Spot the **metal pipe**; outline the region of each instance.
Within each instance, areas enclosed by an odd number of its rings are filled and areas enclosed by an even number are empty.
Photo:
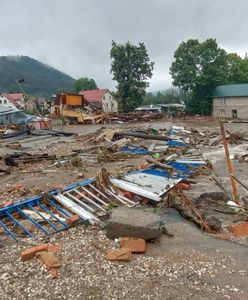
[[[232,163],[230,159],[230,155],[229,151],[225,134],[225,131],[224,126],[222,122],[220,122],[220,126],[222,137],[223,144],[225,152],[227,166],[229,173],[230,178],[232,187],[233,200],[238,204],[239,204],[239,198],[237,185],[235,180],[233,176],[234,176],[234,171]]]

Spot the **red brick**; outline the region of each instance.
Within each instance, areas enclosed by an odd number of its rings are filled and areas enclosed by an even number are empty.
[[[4,202],[4,207],[9,207],[7,206],[13,205],[13,201],[9,200],[11,201],[8,201]]]
[[[44,252],[38,252],[36,255],[43,263],[46,266],[47,270],[50,270],[58,268],[61,266],[61,263],[60,263],[58,258],[52,254],[48,252],[42,251]]]
[[[248,236],[248,221],[246,221],[244,222],[239,224],[235,224],[229,225],[229,231],[230,231],[236,236],[240,237],[244,236]]]
[[[0,203],[0,209],[11,205],[13,204],[13,201],[9,200],[11,201],[6,201],[2,203]]]
[[[130,250],[131,252],[136,253],[145,253],[146,251],[146,241],[144,239],[136,238],[123,237],[120,241],[123,248],[126,248]]]
[[[26,261],[31,259],[35,257],[37,253],[43,251],[47,251],[48,247],[48,244],[44,244],[37,246],[30,248],[29,248],[25,250],[21,253],[21,257],[22,261]]]
[[[191,186],[189,183],[185,183],[181,182],[182,183],[177,184],[177,188],[181,189],[182,190],[189,190]]]
[[[123,262],[127,262],[131,260],[132,254],[129,249],[125,248],[121,248],[121,249],[112,250],[106,255],[106,259],[110,261],[116,261]]]
[[[17,191],[21,190],[24,186],[20,184],[16,184],[18,185],[14,185],[7,190],[9,193],[14,192],[12,191]]]
[[[59,244],[49,244],[48,247],[48,252],[53,253],[61,252],[62,250],[62,246]]]
[[[67,220],[67,223],[68,225],[72,225],[80,220],[80,217],[77,215],[73,215]]]

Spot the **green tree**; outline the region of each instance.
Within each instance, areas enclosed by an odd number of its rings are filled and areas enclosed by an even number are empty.
[[[97,86],[95,80],[90,78],[84,77],[82,77],[75,81],[74,86],[74,90],[77,94],[78,93],[82,90],[92,90],[97,89]]]
[[[117,81],[117,96],[121,103],[123,111],[127,112],[132,110],[141,104],[142,104],[146,89],[149,85],[147,79],[152,77],[152,72],[154,63],[150,61],[146,48],[143,42],[137,45],[139,46],[133,45],[129,42],[123,45],[121,44],[117,44],[112,40],[112,46],[110,54],[111,61],[111,72],[113,75],[113,80]]]
[[[144,104],[158,104],[175,103],[179,103],[181,99],[182,101],[183,99],[182,94],[180,90],[175,88],[170,88],[168,89],[163,91],[159,91],[156,93],[147,92],[145,97]]]
[[[178,87],[184,91],[191,93],[192,97],[190,101],[187,102],[187,106],[188,112],[208,115],[211,114],[212,108],[212,94],[214,90],[218,85],[229,83],[228,74],[228,63],[226,51],[219,47],[215,39],[208,39],[201,43],[195,39],[191,39],[186,42],[182,42],[179,46],[174,55],[174,60],[170,68],[170,73],[173,79],[173,85]]]
[[[228,72],[227,70],[228,78],[228,82],[231,84],[243,83],[247,83],[248,81],[248,59],[246,55],[244,59],[243,59],[238,55],[235,53],[229,53],[228,55],[227,53]]]

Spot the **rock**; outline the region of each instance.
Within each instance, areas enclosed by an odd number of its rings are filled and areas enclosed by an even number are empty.
[[[146,241],[159,239],[161,232],[160,227],[162,222],[161,217],[153,213],[146,211],[142,208],[129,208],[124,206],[114,209],[108,222],[106,226],[107,233],[107,237],[113,239],[121,237],[129,237],[140,238],[146,240]]]
[[[217,217],[209,215],[204,215],[204,220],[208,225],[209,226],[213,229],[217,231],[221,230],[222,228],[222,223]]]
[[[218,201],[226,201],[228,200],[226,196],[223,192],[207,192],[209,193],[204,193],[200,195],[200,197],[196,200],[199,201],[203,200],[207,198]]]

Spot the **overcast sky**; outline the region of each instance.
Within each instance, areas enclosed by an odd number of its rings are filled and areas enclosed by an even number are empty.
[[[0,22],[0,55],[28,55],[60,70],[75,78],[84,77],[94,78],[99,87],[113,89],[116,84],[111,78],[110,71],[110,56],[111,40],[121,43],[128,41],[134,43],[145,42],[151,60],[155,62],[154,74],[150,82],[150,91],[163,90],[171,86],[171,79],[169,73],[169,69],[174,52],[180,43],[190,38],[196,38],[203,40],[210,37],[216,38],[219,45],[228,51],[236,52],[243,56],[248,50],[248,20],[247,16],[248,6],[248,0],[132,0],[0,0],[0,9],[1,13]]]

